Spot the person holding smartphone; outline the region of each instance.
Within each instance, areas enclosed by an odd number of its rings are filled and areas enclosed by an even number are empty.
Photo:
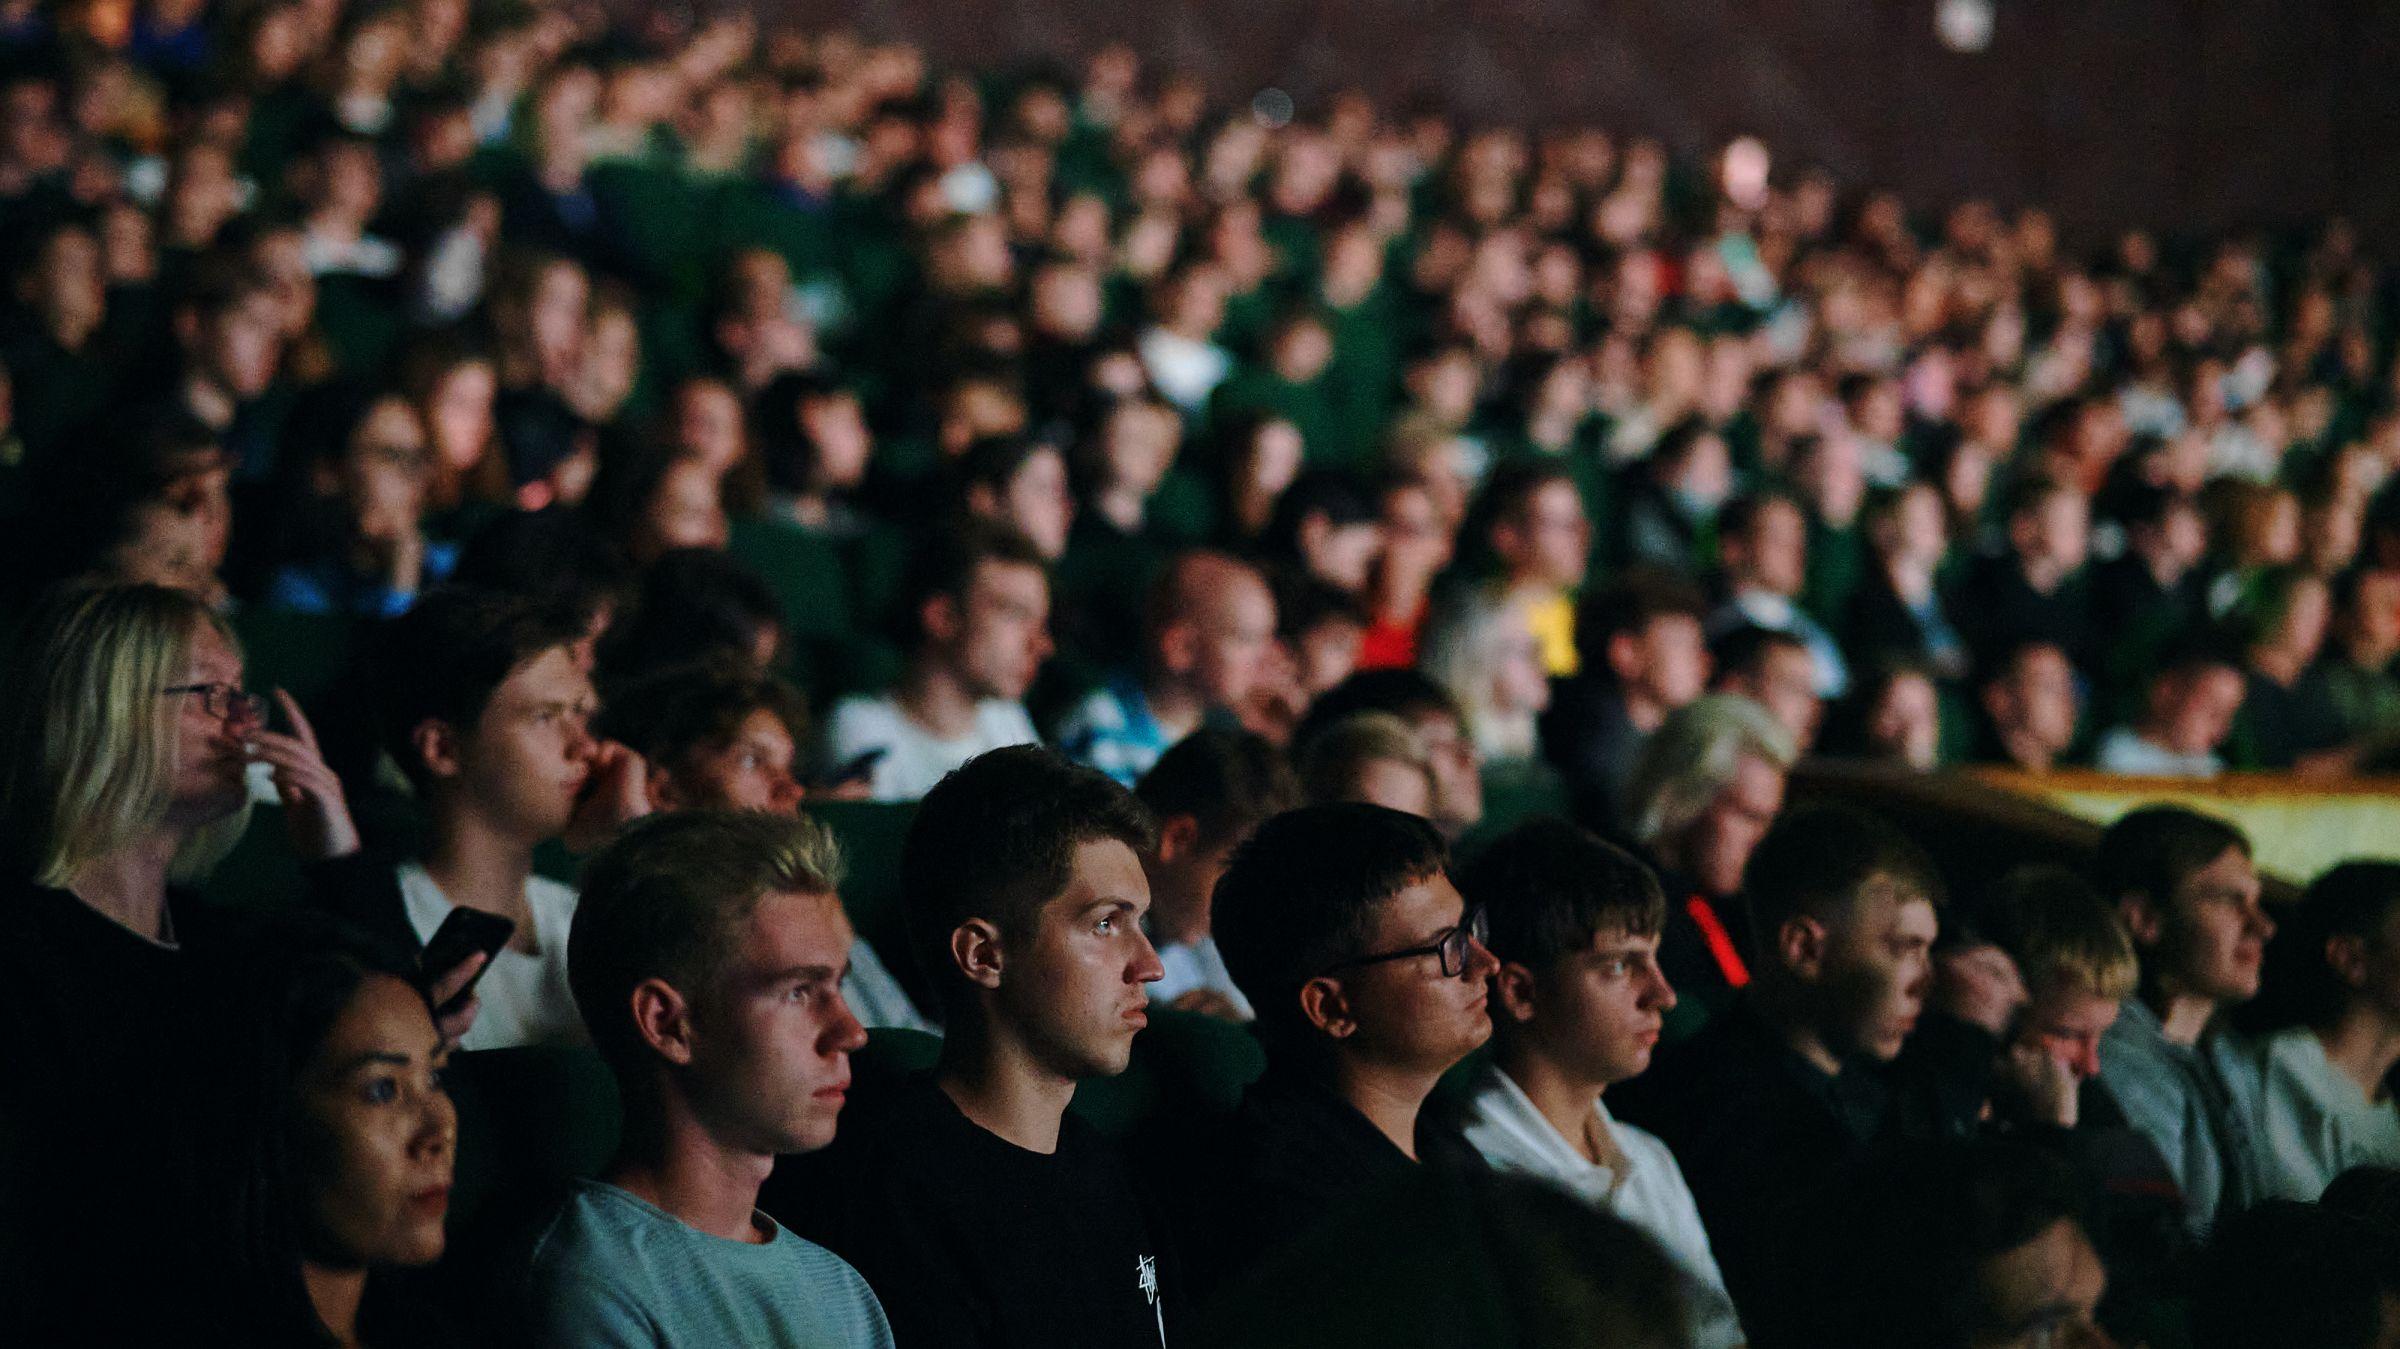
[[[33,615],[17,650],[0,749],[0,971],[11,995],[0,1003],[0,1158],[0,1287],[22,1281],[34,1305],[10,1305],[10,1322],[39,1328],[54,1307],[81,1342],[104,1338],[109,1316],[132,1312],[119,1296],[84,1297],[92,1273],[138,1257],[120,1214],[152,1206],[177,1119],[139,1097],[172,1069],[164,1032],[190,1013],[193,958],[240,940],[236,915],[200,903],[189,887],[232,848],[249,823],[251,765],[265,763],[296,853],[314,863],[355,853],[359,840],[341,788],[295,700],[275,695],[291,733],[267,729],[265,700],[244,690],[244,658],[227,624],[200,600],[180,590],[138,584],[76,587],[53,594]],[[473,971],[436,980],[436,994],[453,999]],[[59,1166],[62,1157],[107,1157],[107,1166]],[[474,1015],[467,1006],[444,1029],[462,1033]]]
[[[417,857],[398,863],[362,855],[350,863],[336,903],[351,920],[387,939],[421,952],[459,906],[508,920],[514,928],[474,987],[480,1011],[458,1042],[467,1050],[587,1041],[566,977],[566,945],[575,906],[574,889],[534,873],[534,851],[552,839],[586,852],[650,808],[642,759],[624,746],[595,738],[590,728],[597,698],[573,651],[582,626],[556,606],[499,593],[454,588],[430,593],[386,631],[380,709],[384,747],[414,784],[423,815],[423,849]]]

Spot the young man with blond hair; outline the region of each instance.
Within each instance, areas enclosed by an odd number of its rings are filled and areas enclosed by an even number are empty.
[[[780,1154],[814,1151],[832,1142],[851,1080],[849,1058],[867,1039],[839,992],[852,934],[836,893],[841,858],[823,827],[785,815],[693,809],[638,823],[592,860],[570,938],[571,986],[593,1040],[618,1082],[625,1122],[619,1153],[599,1180],[581,1181],[535,1243],[526,1291],[531,1342],[544,1345],[687,1343],[798,1344],[888,1349],[893,1340],[880,1304],[856,1269],[758,1211],[758,1193]]]

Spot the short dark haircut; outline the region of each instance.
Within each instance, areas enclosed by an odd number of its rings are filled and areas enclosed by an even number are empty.
[[[1312,516],[1321,517],[1334,528],[1375,522],[1379,516],[1364,487],[1352,475],[1334,468],[1304,470],[1283,492],[1261,537],[1263,554],[1275,560],[1298,561],[1301,526]]]
[[[1457,883],[1468,904],[1482,907],[1490,925],[1489,949],[1500,959],[1543,972],[1563,957],[1587,948],[1600,933],[1618,931],[1635,936],[1658,936],[1665,922],[1665,899],[1654,873],[1629,853],[1565,819],[1550,817],[1525,822],[1493,842],[1460,873]]]
[[[601,650],[601,662],[611,681],[635,680],[657,669],[703,659],[750,659],[763,632],[783,630],[784,610],[769,582],[742,560],[715,549],[687,548],[664,552],[647,568],[631,609],[613,625]]]
[[[1534,459],[1517,459],[1503,463],[1494,469],[1477,504],[1473,524],[1465,531],[1470,539],[1483,540],[1498,524],[1522,524],[1539,491],[1556,482],[1576,488],[1574,476],[1559,462]]]
[[[569,985],[594,1045],[623,1078],[647,1053],[629,1014],[631,992],[645,980],[659,978],[692,997],[718,989],[737,947],[737,929],[769,893],[835,894],[841,881],[840,853],[829,830],[811,820],[766,812],[695,810],[651,815],[629,827],[592,859],[584,873],[568,946]]]
[[[632,547],[645,515],[668,478],[685,457],[669,440],[623,434],[612,427],[599,456],[599,464],[586,495],[583,511],[603,535],[619,552],[638,565]]]
[[[1643,463],[1654,477],[1676,466],[1689,457],[1703,439],[1716,433],[1705,416],[1694,412],[1669,425],[1659,436]]]
[[[2241,673],[2247,666],[2239,647],[2240,637],[2230,623],[2207,629],[2178,633],[2161,645],[2152,658],[2152,670],[2144,687],[2154,687],[2163,681],[2174,679],[2189,680],[2209,670],[2222,668]]]
[[[2197,501],[2190,493],[2168,485],[2143,481],[2128,485],[2115,500],[2117,518],[2128,528],[2159,526],[2178,510],[2198,510]]]
[[[968,488],[980,485],[1001,493],[1036,453],[1046,449],[1064,454],[1055,443],[1042,439],[1018,435],[991,435],[972,440],[957,458],[954,473],[958,490],[962,496]]]
[[[2070,484],[2046,473],[2036,472],[2020,478],[2007,489],[2002,500],[2002,519],[2012,523],[2020,517],[2041,507],[2052,497],[2060,495],[2082,496],[2080,492]]]
[[[1789,811],[1777,820],[1757,846],[1744,869],[1744,893],[1762,944],[1787,920],[1801,915],[1832,922],[1848,917],[1867,882],[1881,875],[1940,906],[1944,895],[1937,872],[1923,851],[1882,818],[1850,806],[1820,804]]]
[[[1408,885],[1448,871],[1448,850],[1439,833],[1421,817],[1375,805],[1341,802],[1306,806],[1269,818],[1238,848],[1215,890],[1212,929],[1233,980],[1256,1007],[1261,1034],[1305,1044],[1308,1031],[1296,1002],[1300,987],[1341,961],[1362,954],[1376,910]]]
[[[2383,1305],[2400,1294],[2400,1253],[2392,1233],[2352,1214],[2314,1204],[2274,1199],[2220,1221],[2193,1274],[2191,1324],[2195,1349],[2246,1349],[2269,1344],[2309,1345],[2313,1349],[2366,1349],[2379,1341]]]
[[[921,801],[905,840],[900,875],[901,903],[912,947],[954,1018],[969,1011],[964,982],[949,958],[950,935],[962,924],[977,917],[996,924],[1005,936],[1018,937],[1034,928],[1042,907],[1065,891],[1072,881],[1074,852],[1083,843],[1114,839],[1141,855],[1155,845],[1154,826],[1148,810],[1131,792],[1103,774],[1036,746],[1017,746],[981,754],[942,779]]]
[[[853,390],[825,373],[798,370],[778,376],[754,397],[748,415],[749,430],[771,485],[787,491],[805,491],[814,485],[821,451],[800,422],[810,405],[857,396]]]
[[[2336,1021],[2357,995],[2332,968],[2326,957],[2326,944],[2335,937],[2375,938],[2400,904],[2400,861],[2350,861],[2326,870],[2307,887],[2298,904],[2278,916],[2278,931],[2269,946],[2257,1019],[2275,1030],[2298,1025],[2325,1027]]]
[[[1791,649],[1806,653],[1809,649],[1806,641],[1792,632],[1745,623],[1724,634],[1711,644],[1712,682],[1721,681],[1729,675],[1757,675],[1762,671],[1769,655],[1780,649]]]
[[[2072,659],[2056,641],[2047,637],[2027,636],[1994,647],[1976,666],[1971,676],[1974,687],[1981,690],[2017,676],[2030,656],[2044,650],[2055,651],[2072,666]]]
[[[2252,851],[2247,837],[2231,823],[2181,806],[2155,805],[2135,809],[2108,826],[2101,836],[2094,861],[2094,879],[2104,896],[2115,903],[2137,894],[2164,908],[2185,880],[2234,848],[2249,856]]]
[[[964,601],[980,568],[987,564],[1023,565],[1048,573],[1048,563],[1037,547],[1018,530],[995,521],[961,518],[951,528],[934,532],[916,551],[904,577],[900,635],[911,649],[923,640],[922,613],[925,603],[940,595]]]
[[[1747,537],[1770,508],[1779,504],[1799,509],[1798,501],[1787,493],[1771,489],[1764,489],[1741,494],[1726,502],[1717,515],[1716,533],[1720,540],[1737,537]]]
[[[450,580],[454,584],[509,592],[553,602],[569,609],[586,629],[600,613],[623,607],[633,586],[630,568],[577,511],[555,507],[537,512],[507,512],[475,532],[464,544]]]
[[[495,693],[514,671],[550,650],[569,647],[583,635],[575,616],[561,606],[495,591],[450,587],[430,591],[382,632],[380,719],[385,747],[412,781],[423,787],[425,767],[414,746],[415,729],[427,720],[441,721],[464,733],[474,729]]]
[[[798,691],[778,677],[755,673],[742,663],[719,659],[696,661],[662,669],[613,690],[594,732],[602,737],[622,742],[651,762],[676,767],[693,755],[730,744],[750,716],[759,711],[771,712],[798,743],[806,738],[806,706]]]
[[[1299,784],[1280,750],[1255,733],[1230,728],[1204,727],[1170,747],[1133,788],[1159,823],[1184,815],[1197,821],[1202,845],[1219,844],[1247,836],[1264,820],[1300,804]]]
[[[1309,745],[1323,732],[1362,713],[1383,712],[1412,723],[1424,715],[1437,713],[1458,721],[1462,716],[1455,697],[1438,682],[1414,667],[1393,667],[1355,672],[1317,698],[1303,715],[1291,738],[1290,751],[1296,759],[1305,757]]]
[[[1607,644],[1619,634],[1638,634],[1660,619],[1680,616],[1702,621],[1707,611],[1705,598],[1695,583],[1676,573],[1655,567],[1639,566],[1625,569],[1608,583],[1588,589],[1577,606],[1575,643],[1586,669],[1605,670]]]
[[[1371,625],[1371,617],[1359,599],[1317,576],[1289,566],[1275,567],[1269,581],[1276,607],[1278,634],[1287,641],[1296,641],[1318,627],[1329,623],[1346,624],[1363,630]]]
[[[1984,1263],[2030,1243],[2061,1221],[2082,1221],[2079,1183],[2070,1169],[2039,1147],[2013,1140],[1979,1139],[1907,1143],[1888,1148],[1845,1172],[1820,1198],[1840,1205],[1844,1221],[1788,1234],[1791,1288],[1809,1293],[1791,1300],[1790,1343],[1837,1344],[1865,1349],[1965,1349],[1980,1326],[1974,1291]]]

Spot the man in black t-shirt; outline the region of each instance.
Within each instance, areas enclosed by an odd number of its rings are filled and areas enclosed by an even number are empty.
[[[1127,1172],[1109,1142],[1066,1111],[1079,1080],[1122,1073],[1147,1015],[1146,985],[1164,972],[1140,922],[1151,901],[1139,854],[1152,844],[1149,814],[1130,793],[1105,777],[1031,746],[988,752],[950,774],[923,799],[905,845],[901,886],[911,943],[940,996],[947,1031],[935,1070],[858,1096],[835,1145],[804,1158],[785,1158],[761,1199],[769,1214],[847,1259],[865,1275],[889,1314],[896,1343],[914,1347],[1152,1349],[1165,1343],[1166,1308],[1181,1292]]]
[[[1810,1241],[1824,1214],[1814,1198],[1842,1167],[1892,1139],[1962,1138],[1976,1130],[2000,1040],[2025,993],[2012,961],[1992,946],[1961,944],[1936,956],[1941,886],[1926,855],[1881,819],[1842,806],[1817,806],[1784,815],[1750,854],[1742,880],[1758,955],[1748,984],[1702,1032],[1660,1057],[1651,1071],[1610,1091],[1611,1111],[1665,1141],[1681,1165],[1742,1322],[1762,1345],[1807,1295],[1787,1282],[1792,1253]]]
[[[1289,811],[1268,821],[1239,849],[1216,890],[1214,927],[1225,962],[1257,1012],[1256,1028],[1268,1051],[1268,1073],[1249,1089],[1222,1142],[1213,1191],[1191,1205],[1195,1259],[1207,1252],[1210,1276],[1223,1276],[1305,1234],[1339,1209],[1421,1161],[1478,1164],[1454,1130],[1420,1127],[1421,1108],[1441,1076],[1490,1037],[1487,984],[1498,963],[1480,940],[1481,916],[1470,913],[1447,874],[1448,852],[1439,834],[1422,818],[1364,803],[1331,803]]]

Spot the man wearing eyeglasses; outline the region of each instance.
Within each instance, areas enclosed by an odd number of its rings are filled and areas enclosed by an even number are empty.
[[[1220,1275],[1307,1230],[1342,1204],[1420,1162],[1479,1165],[1453,1131],[1420,1125],[1420,1110],[1441,1076],[1490,1037],[1486,984],[1498,965],[1482,942],[1483,924],[1448,878],[1448,850],[1434,827],[1416,816],[1362,803],[1332,803],[1287,812],[1268,821],[1238,850],[1215,894],[1214,931],[1230,972],[1253,1004],[1270,1065],[1231,1121],[1213,1213],[1193,1216],[1217,1227],[1217,1240],[1195,1243],[1221,1260]]]

